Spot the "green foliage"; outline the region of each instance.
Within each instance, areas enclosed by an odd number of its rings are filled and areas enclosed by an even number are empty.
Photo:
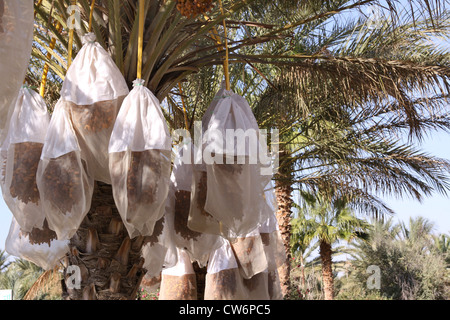
[[[13,289],[13,300],[22,300],[28,291],[43,272],[42,268],[41,268],[30,262],[22,259],[16,259],[8,265],[8,266],[4,271],[0,273],[0,289]]]
[[[352,265],[352,270],[349,274],[349,279],[346,284],[348,292],[358,292],[366,297],[376,294],[386,298],[413,300],[448,299],[449,284],[448,279],[449,274],[446,268],[445,256],[436,249],[436,244],[433,240],[432,231],[433,224],[424,218],[420,217],[410,220],[407,226],[403,223],[395,225],[391,219],[385,222],[375,221],[368,242],[358,241],[354,245]],[[379,291],[374,289],[368,291],[366,283],[368,276],[366,269],[372,265],[379,266],[381,271],[381,287]],[[347,297],[344,292],[342,298]]]
[[[335,258],[333,263],[334,285],[337,300],[433,300],[450,298],[450,270],[448,262],[448,234],[434,235],[434,224],[422,216],[411,220],[407,224],[403,222],[395,224],[392,219],[382,220],[373,220],[367,232],[368,237],[364,240],[359,238],[347,245],[333,248],[333,254]],[[289,299],[304,299],[308,300],[323,299],[322,279],[319,255],[313,253],[318,246],[305,245],[307,254],[303,256],[300,249],[294,251],[291,263],[291,284]],[[367,281],[372,273],[368,272],[369,266],[379,266],[381,273],[380,289],[369,289]],[[337,258],[341,253],[348,256],[343,260]]]
[[[298,217],[292,220],[291,245],[294,250],[305,250],[301,246],[309,243],[314,239],[332,244],[340,240],[350,241],[355,238],[360,238],[365,236],[365,232],[369,229],[368,223],[363,219],[358,218],[348,207],[348,202],[344,199],[336,199],[331,203],[319,195],[314,195],[302,192],[302,196],[304,204],[299,212]]]

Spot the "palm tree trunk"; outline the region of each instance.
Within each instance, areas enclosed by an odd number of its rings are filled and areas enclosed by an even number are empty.
[[[115,205],[112,193],[112,186],[96,181],[93,195],[91,208],[76,234],[70,241],[70,251],[66,257],[66,264],[64,271],[64,279],[62,280],[63,298],[70,300],[126,300],[135,299],[142,279],[146,271],[142,267],[144,262],[140,254],[144,241],[144,237],[138,237],[130,239]],[[68,270],[68,266],[77,266],[76,270],[81,274],[81,289],[73,288],[74,280],[73,272],[74,268]]]
[[[305,270],[303,254],[300,255],[301,271],[302,288],[304,290],[306,289],[306,285]]]
[[[291,198],[292,190],[292,165],[290,165],[290,153],[283,149],[280,153],[280,167],[275,179],[275,184],[278,209],[276,215],[279,226],[281,236],[286,254],[286,260],[278,270],[282,292],[284,296],[288,295],[290,286],[290,262],[291,258],[290,247],[291,223],[292,205],[293,202]]]
[[[320,243],[320,249],[319,253],[322,261],[322,274],[323,280],[324,296],[325,300],[334,300],[334,285],[333,281],[332,262],[332,254],[331,245],[325,241],[321,240]]]

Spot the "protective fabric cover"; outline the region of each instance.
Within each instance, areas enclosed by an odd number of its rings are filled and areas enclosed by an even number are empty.
[[[70,239],[75,233],[90,208],[94,182],[92,177],[87,172],[85,161],[82,157],[80,148],[64,101],[58,100],[51,118],[37,172],[37,184],[43,206],[50,229],[55,231],[59,240]]]
[[[230,232],[226,226],[205,210],[205,206],[208,192],[206,164],[203,157],[203,153],[207,145],[206,141],[203,137],[207,132],[209,122],[220,100],[223,99],[225,91],[225,82],[223,81],[219,90],[206,110],[202,120],[202,139],[194,144],[194,164],[192,168],[193,171],[192,176],[190,208],[188,222],[188,228],[201,233],[220,235],[226,237],[231,236]]]
[[[248,279],[243,278],[239,266],[229,242],[225,240],[222,247],[219,248],[211,254],[207,270],[204,300],[266,300],[270,299],[269,290],[268,272],[262,272],[255,275]]]
[[[33,16],[34,12],[33,0],[0,0],[0,7],[0,87],[0,141],[4,140],[6,136],[8,123],[13,111],[14,101],[24,80],[30,58],[32,46],[34,20]]]
[[[0,150],[0,186],[3,191],[5,187],[4,187],[6,176],[7,155],[7,151],[9,146],[9,137],[7,136],[5,140],[2,144]]]
[[[281,290],[281,286],[279,278],[278,269],[286,260],[285,250],[280,235],[275,215],[268,220],[267,223],[259,228],[260,235],[263,245],[264,253],[267,261],[268,283],[269,296],[271,300],[280,300],[284,298]]]
[[[171,183],[168,198],[168,205],[166,208],[168,213],[173,215],[174,223],[174,239],[177,247],[185,249],[190,257],[191,261],[195,261],[201,266],[206,266],[207,261],[210,253],[221,245],[221,240],[218,235],[202,233],[191,229],[188,225],[191,199],[191,189],[193,170],[192,158],[193,145],[189,142],[178,147],[175,158],[174,165],[171,177]]]
[[[149,278],[153,278],[158,276],[164,268],[169,268],[175,266],[178,258],[175,244],[173,238],[173,221],[165,215],[156,222],[152,235],[145,238],[145,242],[143,246],[141,255],[145,260],[143,268],[147,270],[146,277]]]
[[[158,99],[143,84],[143,80],[135,80],[133,89],[124,100],[116,120],[111,136],[109,147],[109,165],[114,199],[123,221],[129,233],[130,237],[151,235],[155,224],[164,214],[165,201],[168,193],[171,161],[170,157],[171,147],[171,138]]]
[[[30,232],[34,227],[38,228],[42,228],[45,217],[36,183],[36,174],[45,138],[46,133],[50,120],[45,102],[41,96],[32,90],[26,87],[22,87],[17,98],[13,114],[11,118],[9,127],[8,140],[5,144],[5,151],[7,155],[5,173],[5,183],[2,189],[3,193],[3,198],[23,231]]]
[[[5,248],[8,254],[31,261],[32,262],[46,270],[51,269],[58,265],[61,258],[63,258],[69,249],[69,241],[65,240],[61,241],[56,239],[56,234],[44,226],[44,231],[34,230],[30,233],[23,232],[14,218],[13,217],[8,236],[6,240]]]
[[[183,249],[177,249],[178,255],[178,262],[174,267],[163,270],[161,274],[161,282],[159,300],[196,300],[197,298],[196,276],[188,254]]]
[[[61,91],[61,99],[65,101],[72,121],[75,132],[90,174],[96,180],[110,184],[111,180],[109,171],[108,146],[115,121],[121,105],[125,97],[129,92],[125,79],[111,57],[95,39],[95,34],[88,33],[82,37],[83,45],[70,67],[66,75]]]
[[[268,264],[266,256],[264,250],[264,246],[258,229],[255,230],[243,237],[240,237],[230,240],[230,243],[236,258],[239,264],[241,273],[244,279],[251,279],[254,275],[267,270]]]
[[[264,181],[268,178],[262,177],[261,168],[268,165],[260,161],[266,159],[259,157],[259,152],[267,156],[267,148],[260,140],[257,122],[246,100],[232,91],[224,90],[213,110],[211,115],[204,118],[208,122],[206,131],[203,136],[204,146],[203,155],[206,166],[208,190],[204,209],[216,219],[221,222],[233,237],[244,236],[262,224],[267,218],[267,211],[262,207]]]
[[[207,234],[212,234],[221,235],[227,238],[229,234],[228,229],[220,222],[208,212],[206,211],[205,206],[208,190],[207,173],[206,171],[198,170],[199,166],[194,166],[191,190],[191,197],[188,224],[188,228],[194,231]]]

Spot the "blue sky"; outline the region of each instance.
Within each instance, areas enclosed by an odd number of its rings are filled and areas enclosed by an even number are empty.
[[[393,219],[407,221],[410,217],[423,216],[434,222],[436,227],[435,231],[441,233],[450,233],[450,197],[436,194],[424,199],[422,203],[408,199],[401,200],[393,199],[386,199],[387,202],[396,213]],[[440,158],[450,159],[450,134],[442,132],[437,132],[439,133],[430,134],[420,146],[422,150]]]

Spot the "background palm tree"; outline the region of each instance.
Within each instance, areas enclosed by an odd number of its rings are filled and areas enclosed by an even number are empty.
[[[365,220],[357,218],[348,207],[346,200],[338,199],[331,204],[319,196],[314,196],[310,194],[303,194],[303,198],[305,202],[298,215],[304,215],[294,222],[301,222],[303,226],[300,230],[306,234],[302,237],[308,242],[315,238],[319,244],[319,253],[322,263],[322,277],[325,301],[334,299],[334,286],[332,262],[332,258],[333,252],[332,247],[337,241],[342,240],[350,241],[356,238],[365,238],[365,233],[369,227],[368,223]]]
[[[437,251],[444,255],[447,266],[447,269],[450,269],[450,236],[447,234],[441,234],[439,235],[435,235],[433,238],[435,245]]]
[[[448,119],[440,108],[449,91],[448,53],[429,39],[448,33],[448,12],[443,1],[406,1],[408,12],[403,11],[399,2],[387,0],[281,1],[251,0],[223,1],[224,13],[218,5],[204,15],[187,18],[180,15],[176,8],[177,0],[146,1],[143,73],[146,84],[164,104],[164,112],[171,129],[184,127],[184,115],[180,103],[181,96],[185,100],[189,125],[202,116],[222,80],[225,51],[223,47],[224,33],[220,25],[225,18],[228,31],[232,89],[249,99],[261,128],[279,128],[282,144],[277,179],[278,219],[288,255],[292,209],[292,193],[295,188],[317,193],[331,201],[341,191],[350,205],[374,212],[390,211],[374,194],[378,192],[401,195],[412,194],[417,198],[445,189],[447,162],[413,152],[412,148],[399,148],[394,141],[386,141],[390,134],[407,129],[411,138],[420,137],[426,129],[448,128]],[[67,298],[133,299],[143,273],[139,252],[145,239],[127,239],[120,222],[111,193],[107,186],[97,184],[93,195],[96,200],[77,234],[71,242],[72,249],[68,257],[69,263],[79,265],[84,271],[82,290],[66,291]],[[137,0],[96,0],[93,28],[99,42],[112,56],[130,86],[136,75],[137,29]],[[35,2],[36,26],[33,50],[34,67],[48,63],[56,90],[63,80],[67,66],[67,25],[69,0],[44,0]],[[74,35],[74,54],[81,48],[81,35],[86,32],[90,9],[90,1],[78,0],[82,22],[80,31]],[[379,17],[380,27],[370,28],[371,17],[349,19],[350,14],[366,11],[369,7],[387,8],[387,15]],[[86,253],[87,234],[98,234],[101,252]],[[284,286],[288,285],[289,261],[280,277]],[[120,287],[110,285],[117,279],[122,279]],[[54,50],[49,48],[52,38],[56,39]],[[393,175],[397,183],[391,184],[388,178]],[[176,88],[182,81],[183,94]],[[122,230],[115,238],[112,230]]]
[[[43,269],[31,262],[23,259],[16,259],[12,262],[11,262],[6,270],[0,274],[0,289],[12,289],[13,293],[13,300],[22,300],[28,291],[43,272]]]
[[[367,288],[367,267],[372,266],[379,266],[381,274],[379,294],[385,298],[412,300],[448,299],[449,290],[448,273],[446,269],[445,255],[435,250],[432,230],[434,225],[424,217],[418,217],[410,220],[408,224],[402,223],[394,224],[392,219],[384,221],[374,221],[369,233],[369,240],[352,243],[353,250],[351,254],[355,258],[352,262],[354,269],[350,274],[351,279],[356,287],[363,288],[363,294],[367,295],[375,289]]]

